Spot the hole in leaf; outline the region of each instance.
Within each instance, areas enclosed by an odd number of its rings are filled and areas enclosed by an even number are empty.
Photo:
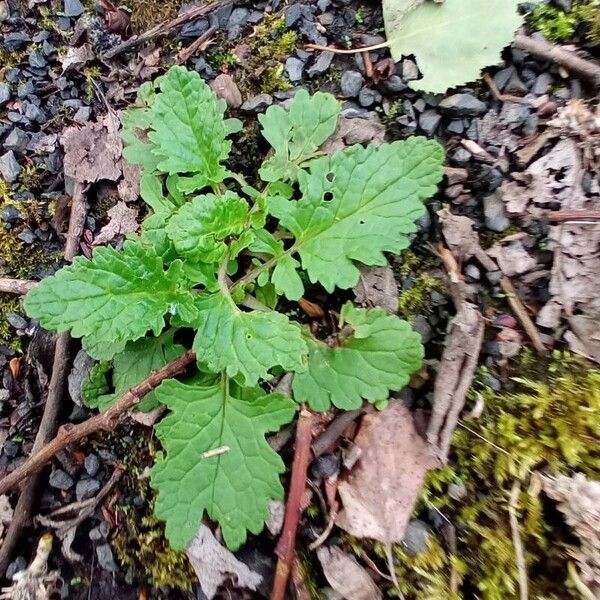
[[[331,172],[329,172],[326,174],[326,178],[328,182],[333,182],[335,179],[335,173]]]
[[[328,191],[323,194],[323,201],[326,202],[330,202],[332,201],[334,196],[332,192]]]
[[[359,224],[362,225],[366,224],[365,223],[365,221],[361,219],[360,221],[359,219]]]

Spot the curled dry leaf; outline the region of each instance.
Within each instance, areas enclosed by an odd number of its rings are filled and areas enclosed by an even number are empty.
[[[321,564],[325,577],[332,588],[346,600],[377,600],[382,597],[381,593],[366,570],[357,562],[355,558],[345,553],[336,546],[330,547],[320,547],[317,551],[317,556]]]
[[[570,477],[562,475],[555,478],[546,476],[542,478],[543,488],[550,498],[558,502],[558,508],[563,514],[568,525],[572,527],[580,542],[579,548],[571,550],[571,554],[575,559],[580,570],[580,578],[589,588],[595,598],[599,597],[600,593],[600,482],[589,480],[581,473],[577,473]]]
[[[348,118],[344,116],[340,116],[336,130],[331,138],[329,138],[322,147],[322,151],[327,154],[331,154],[344,149],[355,144],[380,144],[384,142],[385,136],[385,127],[381,122],[378,116],[373,113],[369,113],[367,118]]]
[[[520,239],[506,244],[499,242],[495,244],[487,251],[488,255],[497,260],[501,270],[506,276],[511,277],[520,275],[535,269],[537,265],[536,259],[527,252]]]
[[[219,586],[228,578],[232,578],[234,583],[238,587],[256,590],[262,579],[261,575],[253,571],[240,561],[228,550],[220,545],[208,527],[201,524],[197,533],[186,549],[186,553],[197,576],[201,587],[208,600],[212,599],[215,595]]]
[[[119,202],[108,211],[108,215],[110,219],[109,223],[103,227],[94,241],[95,246],[109,243],[115,240],[119,237],[136,231],[139,227],[137,220],[138,212],[136,209],[130,208],[123,202]]]
[[[94,52],[89,44],[84,44],[79,47],[69,47],[64,55],[57,57],[62,66],[63,74],[72,69],[79,69],[87,63],[95,58]]]
[[[64,164],[65,175],[81,183],[91,183],[104,179],[117,181],[121,175],[120,162],[122,150],[122,144],[119,132],[119,120],[115,114],[109,113],[96,122],[87,124],[82,128],[70,127],[65,130],[61,139],[65,151]]]
[[[359,282],[353,290],[357,303],[366,307],[381,307],[389,313],[394,315],[398,310],[398,300],[399,294],[397,285],[392,268],[389,265],[384,267],[362,267]]]
[[[354,443],[360,448],[361,454],[356,467],[339,482],[338,489],[344,507],[335,522],[353,536],[371,538],[389,544],[402,541],[408,523],[427,472],[439,466],[439,461],[435,458],[429,445],[417,432],[412,414],[401,401],[392,400],[386,409],[376,413],[365,415]]]

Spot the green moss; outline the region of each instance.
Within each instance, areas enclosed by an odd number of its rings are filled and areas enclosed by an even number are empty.
[[[180,7],[184,4],[183,0],[127,0],[124,4],[131,10],[131,27],[135,33],[143,32],[160,23],[171,19],[175,17]]]
[[[499,393],[475,383],[470,396],[481,395],[486,407],[481,417],[469,421],[457,429],[454,436],[452,463],[429,475],[417,512],[435,507],[455,525],[458,538],[457,555],[466,566],[466,578],[485,600],[501,600],[518,597],[518,571],[508,514],[510,490],[516,481],[521,489],[518,499],[518,519],[527,565],[531,598],[539,600],[574,600],[578,597],[568,580],[570,532],[539,491],[534,472],[541,471],[557,474],[580,471],[597,480],[600,473],[600,451],[596,442],[600,434],[600,371],[574,355],[556,352],[548,362],[530,353],[524,353],[513,369],[516,376],[511,379],[509,391]],[[436,548],[426,567],[421,561],[421,555],[410,557],[396,551],[398,580],[409,578],[424,568],[428,580],[438,585],[447,575],[449,557]],[[417,581],[405,593],[406,598],[436,598],[433,591],[424,593],[425,583]],[[459,500],[453,499],[448,492],[450,485],[463,487],[463,497]]]
[[[11,330],[11,326],[6,319],[7,315],[11,313],[21,313],[20,300],[13,295],[9,294],[0,294],[0,346],[4,346],[20,352],[21,348],[20,338],[14,336]]]
[[[588,41],[595,45],[600,44],[600,2],[596,0],[581,0],[574,3],[571,10],[567,12],[554,6],[540,5],[528,16],[527,22],[530,28],[542,32],[545,38],[552,42],[564,42],[572,39],[580,27],[584,30]]]
[[[190,592],[197,583],[197,578],[184,552],[173,550],[164,535],[164,523],[154,516],[154,493],[150,487],[147,468],[156,453],[155,440],[148,434],[137,435],[133,444],[123,446],[123,436],[113,434],[105,439],[111,448],[120,447],[126,458],[126,475],[121,482],[127,489],[128,495],[137,497],[136,505],[124,504],[117,507],[117,512],[119,527],[111,542],[117,558],[122,565],[130,568],[136,578],[144,580],[156,587],[164,586]]]

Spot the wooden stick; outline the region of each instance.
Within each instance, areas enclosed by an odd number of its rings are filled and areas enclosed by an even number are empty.
[[[218,0],[218,1],[193,8],[176,17],[168,22],[164,22],[141,34],[133,36],[105,53],[102,57],[104,59],[111,59],[128,50],[138,45],[169,33],[169,32],[210,13],[214,10],[226,4],[226,0]]]
[[[138,404],[141,399],[155,388],[165,379],[181,374],[195,359],[195,354],[189,349],[181,356],[173,360],[158,370],[153,372],[143,381],[125,393],[109,408],[76,425],[68,424],[62,426],[55,437],[27,459],[23,464],[0,480],[0,495],[6,493],[21,481],[37,472],[59,452],[68,446],[98,431],[112,431],[118,423],[122,415]]]
[[[38,282],[30,280],[24,280],[5,278],[0,278],[0,293],[8,293],[20,295],[24,295],[28,293],[32,288],[36,286]]]
[[[536,39],[523,35],[517,35],[513,43],[515,47],[530,53],[537,57],[554,62],[579,75],[589,80],[595,87],[600,86],[600,66],[594,62],[582,58],[572,52],[561,47],[547,42],[543,40]]]
[[[570,210],[556,211],[548,210],[544,212],[544,216],[548,221],[557,223],[571,221],[596,221],[600,220],[600,210]]]
[[[521,301],[510,279],[504,274],[500,280],[500,286],[506,295],[510,306],[528,335],[535,349],[541,354],[546,355],[547,351],[540,337],[538,330],[527,312],[526,308]]]
[[[282,533],[276,548],[276,553],[278,557],[274,582],[271,594],[271,600],[284,600],[288,581],[292,567],[295,554],[295,543],[298,524],[302,510],[301,505],[306,486],[307,471],[311,456],[310,448],[314,415],[311,411],[304,407],[300,411],[296,432],[296,440],[290,487],[286,506],[284,522]]]
[[[515,554],[519,577],[520,600],[528,600],[528,586],[527,569],[523,546],[519,530],[519,525],[517,515],[517,511],[519,496],[521,491],[519,482],[515,481],[512,487],[508,507],[509,516],[513,545],[515,549]]]
[[[50,443],[56,434],[62,398],[66,385],[70,362],[69,355],[71,339],[69,333],[63,333],[58,336],[55,344],[53,366],[43,413],[31,452],[35,455]],[[14,516],[7,531],[2,545],[0,549],[0,575],[4,574],[9,563],[13,552],[21,536],[21,532],[30,519],[37,497],[37,490],[39,481],[38,468],[23,487],[14,511]],[[76,182],[73,194],[72,205],[64,254],[65,259],[71,262],[78,252],[80,239],[83,232],[88,206],[82,183]]]
[[[190,58],[194,56],[199,52],[205,49],[210,44],[210,39],[217,30],[217,27],[210,27],[206,32],[201,35],[188,46],[182,49],[177,55],[175,62],[179,65],[186,63]]]

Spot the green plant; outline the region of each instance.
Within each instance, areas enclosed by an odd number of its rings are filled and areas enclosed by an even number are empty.
[[[553,6],[540,5],[535,8],[527,18],[527,23],[531,29],[541,31],[546,39],[551,42],[562,42],[570,40],[575,34],[579,27],[583,26],[589,41],[595,45],[600,44],[600,0],[581,0],[574,2],[569,12]]]
[[[124,156],[142,168],[141,195],[154,212],[142,224],[142,234],[128,240],[120,252],[110,247],[96,249],[91,260],[81,257],[40,283],[25,299],[26,312],[51,330],[70,331],[99,363],[83,390],[89,405],[107,406],[123,391],[185,350],[179,329],[195,330],[193,345],[198,370],[184,381],[166,380],[154,391],[145,407],[163,403],[171,412],[156,426],[164,451],[152,469],[152,486],[158,491],[155,512],[166,524],[166,534],[174,548],[183,548],[196,532],[204,513],[219,523],[227,546],[237,549],[246,539],[247,531],[259,532],[267,515],[268,500],[284,494],[278,475],[285,469],[282,461],[266,442],[265,435],[293,419],[296,404],[289,397],[263,390],[261,383],[287,371],[294,373],[293,400],[323,411],[333,404],[342,409],[357,407],[363,397],[374,402],[403,387],[422,362],[420,338],[406,322],[379,309],[365,310],[343,305],[339,327],[326,342],[315,339],[306,328],[260,302],[259,298],[284,296],[292,302],[301,298],[307,280],[330,291],[354,287],[359,278],[358,261],[368,265],[385,265],[384,252],[401,252],[424,209],[422,202],[434,192],[442,174],[443,151],[436,142],[420,138],[367,147],[355,146],[327,157],[318,149],[336,129],[340,106],[332,95],[299,91],[288,109],[273,105],[258,119],[273,152],[258,171],[265,184],[260,191],[246,184],[242,176],[230,172],[225,164],[232,145],[227,136],[241,129],[240,121],[224,118],[225,102],[217,100],[198,74],[176,66],[164,76],[139,88],[138,103],[123,115]]]
[[[520,0],[454,0],[441,3],[422,0],[383,0],[383,13],[388,46],[395,61],[401,60],[402,56],[415,55],[419,69],[423,75],[422,79],[409,82],[410,88],[427,92],[438,93],[477,79],[484,67],[497,63],[502,49],[511,43],[515,33],[523,20],[516,10]],[[488,18],[490,14],[494,15],[493,19]]]

